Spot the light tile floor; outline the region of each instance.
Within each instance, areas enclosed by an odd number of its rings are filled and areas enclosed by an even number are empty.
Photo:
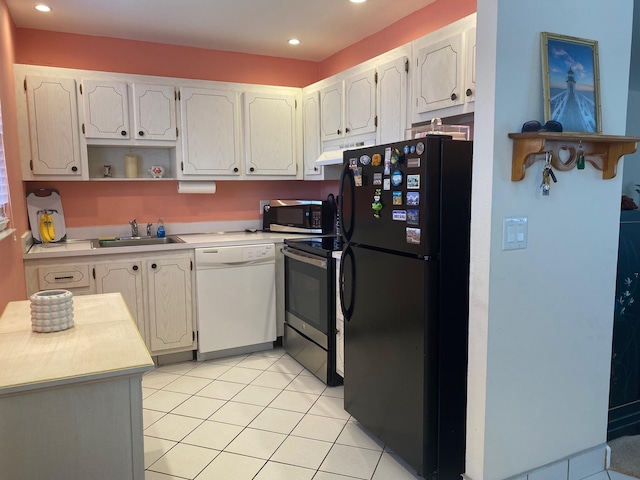
[[[343,408],[343,388],[326,386],[278,347],[274,350],[204,362],[189,362],[161,367],[143,376],[143,407],[146,480],[192,479],[205,480],[413,480],[422,478],[377,439],[369,435]]]

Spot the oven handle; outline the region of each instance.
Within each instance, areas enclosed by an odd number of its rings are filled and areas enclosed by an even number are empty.
[[[327,270],[327,259],[319,258],[315,256],[297,251],[294,252],[292,249],[285,246],[286,247],[281,248],[281,252],[286,256],[294,260],[298,261],[318,267]]]

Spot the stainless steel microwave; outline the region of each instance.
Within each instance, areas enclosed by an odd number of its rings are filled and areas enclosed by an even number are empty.
[[[320,234],[326,234],[334,232],[335,218],[336,212],[335,203],[325,200],[271,200],[268,204],[263,207],[263,231]]]

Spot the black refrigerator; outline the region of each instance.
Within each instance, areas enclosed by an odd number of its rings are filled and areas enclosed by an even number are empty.
[[[428,480],[458,480],[464,472],[468,325],[469,246],[472,160],[472,141],[454,141],[445,136],[432,135],[423,138],[345,151],[339,202],[344,247],[340,267],[340,296],[345,322],[344,406],[349,413]]]

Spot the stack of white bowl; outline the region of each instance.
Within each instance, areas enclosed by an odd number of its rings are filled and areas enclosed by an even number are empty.
[[[30,297],[31,305],[31,314],[32,330],[36,332],[53,332],[65,330],[74,326],[73,302],[72,293],[67,290],[46,290],[35,293]]]

